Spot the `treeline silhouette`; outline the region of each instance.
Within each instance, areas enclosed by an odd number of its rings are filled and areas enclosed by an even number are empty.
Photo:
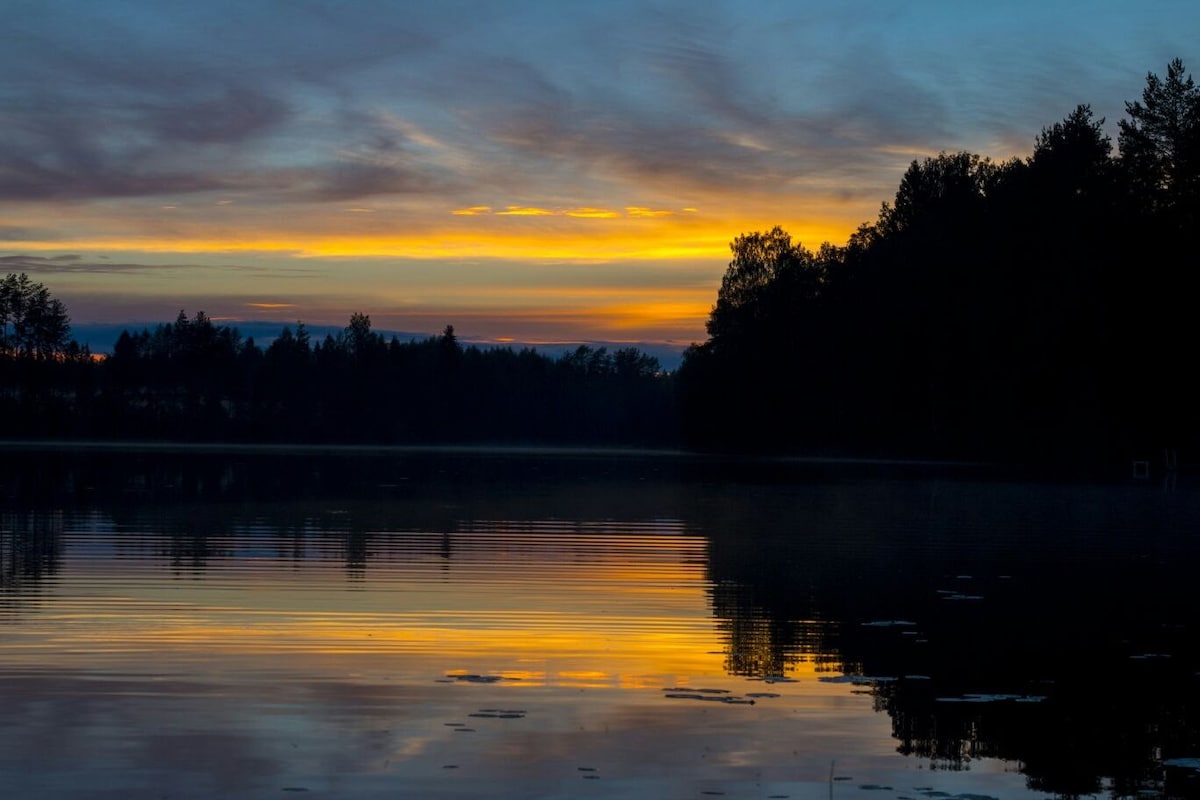
[[[192,318],[181,312],[175,322],[120,335],[110,356],[96,363],[89,358],[25,361],[22,390],[5,393],[3,421],[8,435],[222,441],[342,443],[348,442],[401,443],[497,442],[582,443],[592,442],[661,443],[670,432],[675,407],[669,380],[662,377],[658,360],[632,347],[610,351],[584,345],[556,359],[529,349],[463,347],[449,325],[440,336],[407,342],[372,332],[369,316],[355,313],[344,331],[313,342],[303,324],[286,328],[265,349],[198,311]]]
[[[1189,271],[1196,256],[1200,186],[1200,93],[1177,58],[1163,78],[1149,73],[1141,101],[1128,102],[1118,126],[1118,152],[1087,104],[1038,134],[1031,157],[1000,162],[962,151],[911,162],[892,201],[842,245],[806,249],[780,228],[738,236],[707,326],[708,340],[689,349],[677,374],[664,373],[654,359],[634,349],[581,348],[556,360],[530,349],[462,347],[449,326],[441,336],[405,343],[376,335],[364,314],[355,314],[343,334],[312,342],[302,325],[286,330],[264,350],[199,313],[147,331],[122,333],[111,357],[98,364],[51,324],[58,350],[31,338],[15,294],[37,298],[53,322],[66,312],[40,286],[11,274],[0,290],[0,435],[131,437],[324,442],[492,442],[684,444],[695,448],[755,452],[819,451],[1084,462],[1121,460],[1200,445],[1188,368],[1196,344]]]
[[[709,341],[689,349],[678,375],[687,441],[714,447],[752,450],[826,446],[915,453],[1075,460],[1193,446],[1197,436],[1189,370],[1197,341],[1190,288],[1197,251],[1197,211],[1200,206],[1200,93],[1176,59],[1163,79],[1149,74],[1142,101],[1126,103],[1127,118],[1119,122],[1120,155],[1087,105],[1038,134],[1032,156],[999,163],[963,151],[912,162],[891,204],[884,204],[875,223],[862,225],[844,248],[823,244],[815,253],[793,242],[781,228],[738,237],[708,325]]]

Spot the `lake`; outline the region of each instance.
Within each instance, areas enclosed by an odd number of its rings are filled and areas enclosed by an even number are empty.
[[[47,450],[12,446],[0,452],[0,787],[19,798],[794,798],[900,800],[1087,796],[1200,797],[1200,590],[1200,492],[1187,475],[1091,482],[1039,480],[963,465],[731,460],[633,452],[100,448]]]

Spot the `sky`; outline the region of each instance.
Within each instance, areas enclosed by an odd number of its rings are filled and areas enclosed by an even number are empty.
[[[65,303],[75,327],[153,324],[200,311],[223,323],[344,325],[354,311],[369,314],[375,329],[435,333],[451,323],[464,341],[550,344],[568,342],[650,343],[678,348],[700,341],[736,236],[780,225],[807,247],[844,243],[855,227],[874,220],[912,160],[961,149],[998,159],[1029,155],[1038,132],[1087,102],[1114,136],[1126,101],[1139,99],[1148,71],[1164,75],[1170,58],[1200,65],[1200,3],[1184,2],[797,0],[782,2],[442,0],[436,3],[329,0],[0,0],[0,273],[26,272]]]

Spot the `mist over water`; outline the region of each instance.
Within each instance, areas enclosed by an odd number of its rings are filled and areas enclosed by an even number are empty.
[[[1195,794],[1194,771],[1173,765],[1200,755],[1194,574],[1200,502],[1188,481],[1032,482],[949,467],[709,460],[644,454],[253,451],[172,453],[147,450],[128,454],[6,452],[0,476],[0,781],[15,797],[54,797],[380,797],[902,797]]]

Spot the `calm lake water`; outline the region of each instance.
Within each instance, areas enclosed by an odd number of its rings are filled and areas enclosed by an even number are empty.
[[[1200,491],[1189,481],[1033,482],[963,468],[819,463],[740,463],[633,454],[340,452],[34,452],[10,449],[0,453],[0,788],[13,798],[706,798],[902,799],[1079,796],[1200,796],[1190,760],[1200,758]]]

